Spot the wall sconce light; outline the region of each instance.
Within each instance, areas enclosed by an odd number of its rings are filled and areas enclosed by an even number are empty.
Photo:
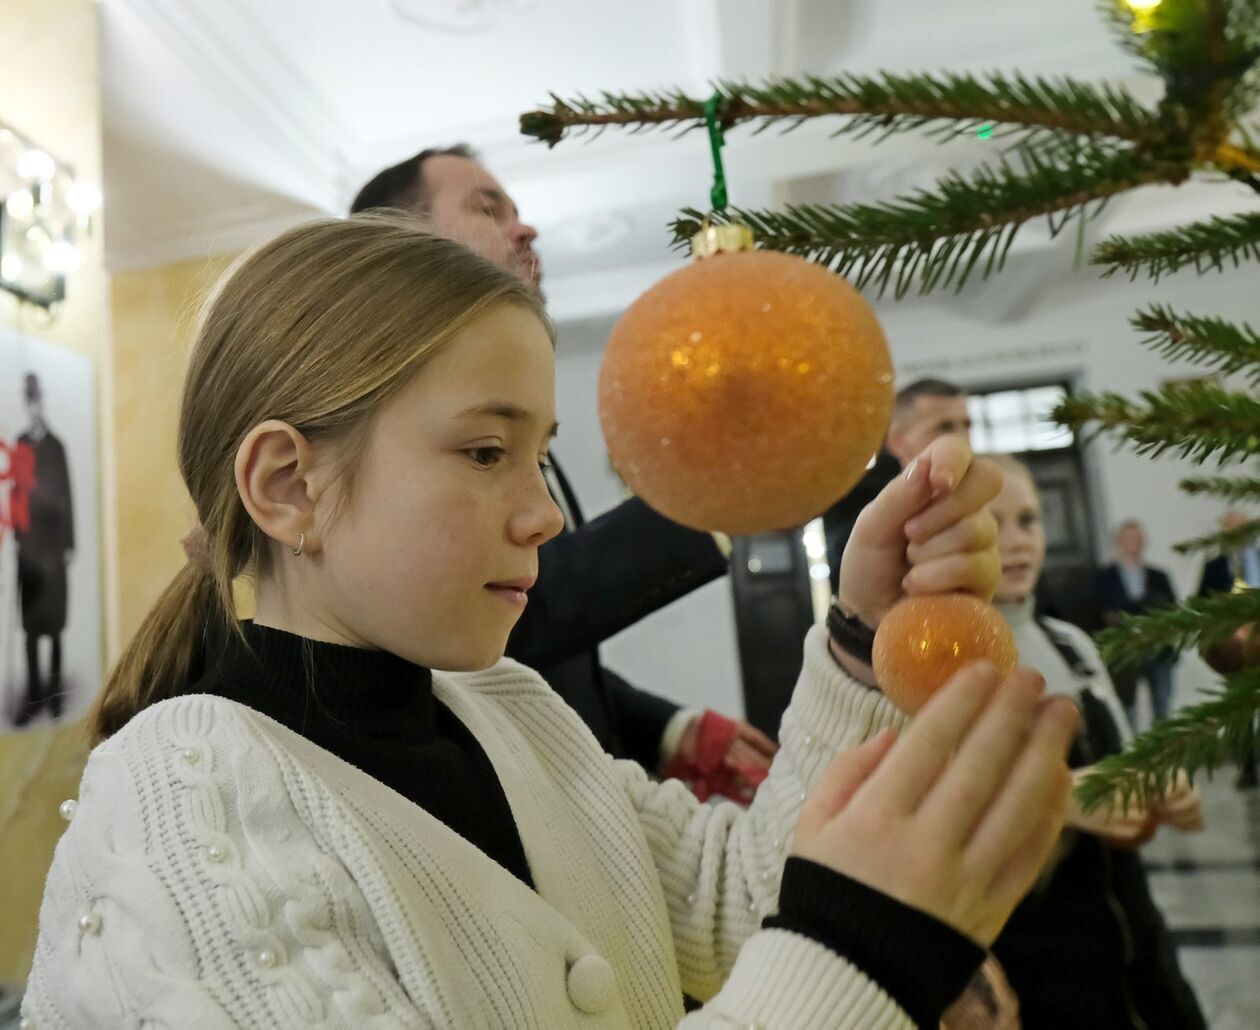
[[[66,298],[66,277],[81,264],[80,243],[92,233],[95,215],[101,205],[101,193],[95,186],[75,178],[72,167],[59,161],[9,127],[0,122],[0,287],[24,300],[48,309]]]

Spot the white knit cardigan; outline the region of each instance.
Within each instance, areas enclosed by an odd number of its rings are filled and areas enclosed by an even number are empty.
[[[91,753],[71,824],[59,843],[43,899],[36,956],[22,1010],[28,1026],[183,1028],[257,1027],[646,1028],[909,1028],[909,1018],[872,980],[824,946],[792,932],[759,928],[773,910],[800,803],[834,754],[902,718],[881,696],[848,678],[828,655],[825,631],[817,626],[806,639],[804,668],[781,728],[782,749],[750,809],[700,803],[676,780],[657,785],[632,763],[614,761],[539,675],[510,660],[478,674],[434,674],[434,694],[471,730],[486,752],[508,797],[536,885],[536,892],[418,806],[294,732],[239,704],[206,695],[183,696],[148,708]],[[683,1017],[682,992],[709,1001],[702,1010]]]

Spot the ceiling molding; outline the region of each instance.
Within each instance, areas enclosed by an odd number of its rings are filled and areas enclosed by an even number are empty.
[[[324,185],[330,208],[344,190],[349,168],[345,154],[356,146],[351,132],[332,112],[317,88],[285,57],[283,50],[238,0],[218,0],[213,4],[172,4],[157,0],[120,0],[163,41],[195,67],[213,92],[231,99],[239,113],[265,129],[264,133],[294,158],[308,177],[312,170]]]

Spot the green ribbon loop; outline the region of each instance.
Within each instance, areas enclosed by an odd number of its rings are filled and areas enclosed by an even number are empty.
[[[728,196],[721,150],[725,143],[723,130],[718,119],[719,109],[723,99],[720,93],[715,92],[705,103],[704,108],[705,119],[710,143],[714,169],[714,178],[710,196],[712,211],[724,211],[728,203]]]

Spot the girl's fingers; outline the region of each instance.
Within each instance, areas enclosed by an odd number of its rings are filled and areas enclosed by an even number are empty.
[[[1004,475],[996,464],[986,459],[977,459],[972,462],[956,488],[941,496],[905,523],[905,534],[911,542],[924,542],[972,513],[982,510],[1001,490]]]
[[[1020,756],[1001,791],[979,823],[966,850],[969,864],[981,869],[991,869],[995,874],[1010,858],[1011,842],[1027,840],[1050,812],[1057,823],[1062,821],[1062,807],[1071,778],[1065,766],[1065,755],[1079,725],[1080,716],[1073,704],[1065,698],[1051,698],[1044,701]]]
[[[962,742],[950,764],[930,791],[920,808],[920,815],[943,841],[958,847],[967,841],[1019,759],[1037,717],[1045,682],[1040,675],[1028,669],[1020,669],[1007,677],[994,699]]]
[[[964,478],[973,460],[973,456],[969,441],[961,434],[949,434],[934,441],[919,458],[928,464],[927,478],[934,496],[943,495],[952,491]]]
[[[1000,558],[995,548],[990,548],[970,553],[956,553],[926,561],[911,568],[902,581],[903,592],[912,595],[924,595],[962,591],[989,600],[996,589],[1001,573]]]
[[[907,559],[912,566],[934,559],[958,553],[969,553],[984,550],[995,543],[997,536],[997,522],[988,508],[970,515],[927,541],[910,543],[907,549]]]
[[[1062,767],[1050,780],[1045,797],[1045,808],[1039,820],[1035,821],[1021,843],[1011,851],[1003,864],[998,867],[989,885],[988,896],[993,899],[1004,899],[1013,905],[1027,894],[1039,877],[1062,831],[1062,821],[1057,816],[1066,804],[1068,795],[1072,789],[1071,778]]]
[[[916,811],[926,794],[948,763],[956,748],[994,695],[1000,680],[998,672],[990,662],[978,662],[965,667],[932,697],[904,732],[900,743],[870,779],[870,792],[879,792],[882,800],[905,815]]]

